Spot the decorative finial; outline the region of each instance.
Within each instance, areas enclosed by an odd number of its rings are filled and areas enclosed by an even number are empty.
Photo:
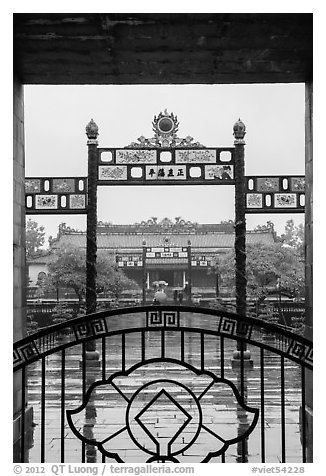
[[[233,133],[235,140],[234,142],[238,144],[244,144],[244,137],[246,133],[246,127],[244,123],[242,122],[240,118],[239,119],[234,125],[233,128]]]
[[[142,136],[138,138],[139,143],[133,142],[124,148],[159,148],[174,148],[197,147],[204,148],[205,146],[198,142],[193,142],[193,139],[190,135],[185,138],[179,138],[177,135],[179,124],[177,116],[172,113],[169,113],[167,109],[164,109],[164,113],[160,112],[158,116],[154,116],[154,119],[152,123],[154,135],[154,137],[148,138]]]
[[[90,142],[91,141],[96,140],[98,136],[98,130],[99,130],[97,125],[92,118],[88,124],[87,123],[86,130],[86,134]]]

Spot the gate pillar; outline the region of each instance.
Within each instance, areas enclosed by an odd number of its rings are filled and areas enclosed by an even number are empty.
[[[246,129],[245,124],[239,119],[233,126],[234,143],[235,147],[235,219],[235,266],[236,264],[235,275],[236,303],[236,313],[246,317],[246,289],[247,285],[246,270],[246,220],[245,216],[246,204],[246,192],[245,181],[244,158],[245,153],[244,149],[245,143],[244,137],[246,133]],[[245,363],[245,367],[252,367],[253,363],[250,357],[250,353],[243,342],[237,341],[237,350],[233,353],[232,368],[239,368],[240,362],[240,355],[242,352]]]
[[[236,270],[235,274],[236,282],[236,312],[241,315],[246,315],[246,287],[247,283],[246,274],[246,230],[245,207],[245,191],[244,168],[244,148],[245,144],[244,137],[246,133],[244,123],[239,119],[235,124],[233,128],[233,134],[235,138],[234,142],[235,148],[235,252]]]
[[[88,152],[88,176],[87,187],[88,191],[87,196],[87,225],[86,248],[86,315],[96,312],[97,299],[96,284],[97,270],[96,272],[97,249],[97,165],[98,127],[96,123],[92,120],[87,124],[86,129]],[[94,340],[86,343],[86,349],[87,353],[86,356],[89,360],[99,360],[98,352],[96,352],[96,344]]]

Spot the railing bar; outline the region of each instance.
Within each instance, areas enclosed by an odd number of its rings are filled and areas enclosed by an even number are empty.
[[[164,329],[162,329],[161,334],[161,358],[165,358],[165,333]]]
[[[141,334],[141,351],[142,361],[145,361],[145,331],[142,331]]]
[[[285,383],[284,362],[284,356],[281,356],[281,434],[282,456],[282,463],[286,463],[286,450],[285,443],[286,445],[285,438]]]
[[[104,337],[102,337],[102,380],[105,380],[106,376],[106,338]]]
[[[264,420],[265,416],[265,411],[264,404],[265,406],[264,395],[264,350],[262,347],[260,350],[260,381],[261,403],[261,408],[260,412],[261,422],[261,462],[265,464],[265,422]]]
[[[240,345],[240,392],[243,399],[245,398],[244,379],[244,344],[241,340]]]
[[[83,395],[85,395],[86,391],[86,344],[84,343],[82,343],[82,387]]]
[[[65,449],[64,445],[65,441],[65,349],[62,349],[61,354],[61,360],[62,358],[61,367],[61,463],[64,463],[65,455]]]
[[[41,463],[45,463],[45,357],[42,357],[41,368]]]
[[[84,341],[82,344],[82,388],[83,396],[85,395],[86,391],[86,345]],[[82,455],[82,463],[85,463],[86,445],[84,441],[82,441],[82,447],[81,445]]]
[[[306,414],[305,407],[306,409],[305,392],[305,369],[302,365],[301,368],[301,388],[302,398],[301,407],[302,415],[301,419],[302,431],[302,462],[306,464]]]
[[[85,461],[86,445],[84,441],[82,441],[82,461],[80,462],[85,463],[86,459]]]
[[[201,370],[204,371],[205,365],[205,356],[204,339],[204,334],[202,331],[201,336]]]
[[[25,365],[22,369],[22,398],[21,419],[21,449],[21,462],[24,463],[25,453],[25,411],[26,391],[25,385],[26,383],[26,377],[25,372],[26,368]]]
[[[122,370],[125,371],[125,334],[123,331],[122,336]]]
[[[241,395],[245,403],[246,403],[245,387],[244,382],[244,343],[242,340],[240,343],[240,387]],[[244,438],[241,441],[241,459],[242,463],[245,463],[247,459],[247,440],[248,439]]]
[[[224,378],[224,338],[221,334],[220,339],[220,351],[221,369],[221,378]],[[222,457],[224,455],[223,453]]]
[[[241,463],[246,463],[247,461],[247,452],[248,454],[247,445],[248,444],[247,442],[248,438],[243,438],[241,441]]]
[[[184,362],[184,357],[185,357],[184,353],[184,349],[185,339],[184,332],[182,329],[181,334],[181,362]]]

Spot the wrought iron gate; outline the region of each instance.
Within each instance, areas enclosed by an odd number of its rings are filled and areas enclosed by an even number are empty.
[[[22,381],[22,415],[20,446],[15,460],[25,462],[78,462],[240,462],[305,462],[307,457],[305,398],[305,381],[307,374],[312,372],[312,345],[310,341],[287,330],[259,320],[221,311],[183,306],[157,305],[106,311],[78,318],[49,328],[17,342],[14,347],[14,372]],[[25,413],[33,406],[34,435],[32,444],[28,440]]]

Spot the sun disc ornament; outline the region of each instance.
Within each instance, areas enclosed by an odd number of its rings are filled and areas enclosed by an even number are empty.
[[[166,108],[163,114],[161,111],[158,117],[154,116],[154,119],[152,123],[156,141],[157,144],[161,144],[163,147],[167,147],[175,145],[176,132],[178,131],[179,121],[178,123],[177,117],[173,113],[169,114]]]
[[[158,116],[154,116],[152,124],[154,133],[154,137],[150,138],[146,138],[143,136],[138,137],[138,142],[133,142],[125,148],[142,148],[147,147],[154,148],[158,147],[163,148],[169,148],[176,147],[180,148],[195,147],[205,148],[200,142],[193,142],[193,138],[189,135],[185,138],[178,138],[177,133],[179,126],[179,122],[177,116],[172,113],[169,113],[166,108],[164,112],[160,112]]]
[[[169,114],[165,108],[164,113],[160,112],[160,113],[157,118],[155,115],[153,122],[153,130],[155,134],[164,135],[170,135],[177,132],[179,123],[176,115],[175,117],[173,113]]]

